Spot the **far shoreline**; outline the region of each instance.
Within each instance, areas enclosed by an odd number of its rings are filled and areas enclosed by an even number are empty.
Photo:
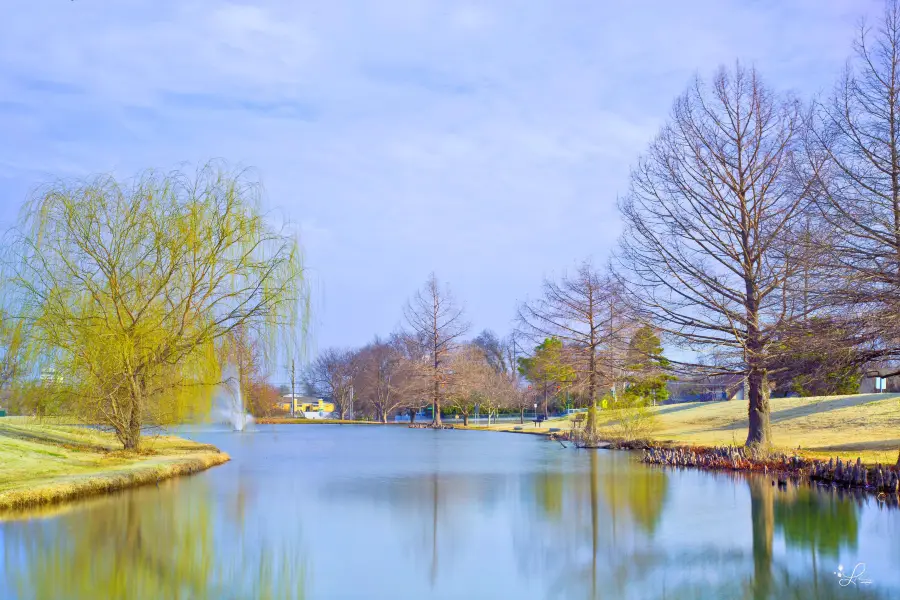
[[[315,419],[282,417],[262,417],[254,419],[256,424],[267,425],[304,425],[313,424],[326,425],[330,424],[335,425],[387,425],[389,426],[410,425],[406,422],[389,422],[385,423],[378,421],[350,420],[332,419]]]

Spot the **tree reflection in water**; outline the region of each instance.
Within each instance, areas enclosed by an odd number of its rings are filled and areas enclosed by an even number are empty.
[[[551,596],[596,598],[621,596],[631,583],[629,579],[642,569],[646,554],[640,549],[649,547],[662,515],[669,489],[667,475],[661,471],[650,469],[635,469],[627,462],[602,458],[597,452],[588,451],[586,471],[566,469],[563,465],[549,464],[546,471],[532,476],[533,512],[524,519],[531,526],[522,534],[513,534],[522,574],[527,575],[539,569],[550,583],[548,592]],[[570,461],[573,457],[561,455],[559,461]],[[544,540],[540,545],[529,541]]]
[[[777,528],[782,531],[788,547],[808,550],[811,559],[814,582],[818,587],[819,554],[837,561],[841,549],[856,550],[858,533],[858,522],[857,509],[853,502],[843,500],[832,494],[817,493],[814,489],[802,487],[793,487],[785,494],[781,495],[781,501],[775,503],[774,515]]]
[[[226,476],[189,478],[86,503],[52,519],[0,524],[0,549],[6,574],[0,581],[0,597],[44,598],[288,598],[310,593],[349,597],[388,597],[645,598],[888,598],[898,582],[889,572],[896,544],[889,528],[900,522],[893,509],[862,506],[806,487],[774,488],[770,479],[647,467],[625,453],[561,449],[556,445],[472,435],[435,436],[435,447],[418,445],[416,459],[392,462],[392,452],[405,457],[409,447],[401,444],[360,470],[357,455],[304,473],[302,495],[285,483],[294,472],[293,466],[282,472],[246,468],[248,486],[242,486],[240,464]],[[833,573],[838,561],[852,561],[860,547],[876,585],[854,591],[839,587]],[[304,519],[309,561],[315,560],[316,581],[306,581],[303,557],[294,543]]]
[[[474,502],[486,508],[496,505],[504,489],[511,480],[509,476],[489,474],[466,474],[444,473],[437,470],[430,473],[421,473],[391,478],[359,478],[330,485],[325,489],[325,498],[331,503],[352,501],[367,505],[388,508],[393,516],[392,523],[395,530],[413,538],[407,545],[414,548],[414,562],[428,573],[428,581],[432,589],[438,585],[442,573],[454,573],[454,558],[465,549],[463,537],[466,530],[469,509]]]
[[[3,525],[4,566],[6,580],[14,585],[20,598],[124,599],[159,598],[175,599],[182,598],[302,598],[305,590],[305,564],[295,545],[266,539],[265,534],[247,527],[243,520],[247,491],[241,488],[231,496],[234,506],[217,504],[201,479],[183,482],[171,481],[159,489],[139,489],[104,498],[91,500],[55,518],[38,523],[12,522]],[[182,484],[192,485],[191,493],[175,493],[175,487]]]
[[[783,539],[787,550],[808,550],[812,564],[816,554],[837,557],[839,549],[856,550],[858,528],[856,507],[850,502],[803,487],[781,491],[766,478],[735,476],[735,485],[746,482],[750,500],[749,513],[750,548],[742,549],[739,539],[719,540],[715,545],[693,539],[689,532],[673,542],[671,529],[667,539],[654,543],[667,507],[670,471],[657,468],[636,468],[624,461],[607,459],[594,452],[588,458],[587,472],[567,472],[549,464],[546,472],[534,475],[534,512],[529,530],[515,538],[523,577],[539,569],[546,574],[548,598],[746,598],[756,600],[775,598],[846,598],[850,592],[857,598],[886,598],[890,595],[873,587],[851,591],[839,586],[830,568],[825,573],[788,563],[788,558],[775,552],[774,540]],[[540,546],[526,541],[535,539],[545,540]],[[678,519],[678,515],[668,512],[665,519]]]

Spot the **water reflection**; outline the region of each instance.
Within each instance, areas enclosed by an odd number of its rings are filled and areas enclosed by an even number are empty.
[[[723,477],[748,488],[750,548],[741,549],[734,531],[724,530],[706,540],[693,540],[690,526],[679,527],[677,510],[685,511],[685,506],[675,507],[669,517],[679,537],[654,541],[665,514],[673,473],[659,468],[636,471],[632,464],[606,460],[596,453],[589,456],[587,473],[542,472],[533,477],[535,518],[527,537],[548,538],[551,550],[536,559],[522,537],[516,538],[516,546],[523,554],[523,574],[533,571],[538,563],[550,572],[548,597],[572,598],[645,597],[689,598],[800,598],[841,597],[888,598],[890,592],[876,588],[846,590],[838,585],[834,572],[840,551],[855,552],[858,538],[857,506],[851,502],[801,486],[783,491],[766,478]],[[803,550],[810,552],[811,570],[776,551],[776,540],[782,540],[788,551]],[[818,569],[816,553],[833,557],[825,574]]]
[[[0,597],[143,598],[432,598],[677,598],[900,598],[900,574],[896,569],[900,512],[861,496],[825,494],[808,487],[779,488],[766,478],[647,467],[626,453],[566,450],[530,437],[457,432],[417,432],[387,428],[334,428],[323,425],[209,440],[232,454],[232,463],[196,477],[95,501],[49,519],[0,524],[5,581],[0,579]],[[868,588],[841,588],[834,573],[839,563],[850,568],[858,561],[865,561],[874,584]]]
[[[527,522],[526,535],[514,535],[520,556],[520,569],[523,575],[540,568],[549,582],[548,595],[578,598],[620,597],[632,584],[632,580],[642,578],[652,558],[652,541],[668,498],[669,480],[663,471],[646,469],[635,471],[628,461],[610,460],[596,451],[585,455],[586,471],[573,471],[553,462],[532,478],[534,511]],[[529,538],[547,540],[543,546],[536,547],[525,542]],[[559,456],[560,461],[571,460],[571,456]]]
[[[305,565],[295,543],[267,543],[259,531],[248,530],[244,518],[250,492],[237,481],[227,502],[218,502],[204,479],[195,479],[162,483],[159,490],[150,488],[85,502],[55,519],[4,523],[2,533],[5,576],[17,598],[261,598],[298,598],[304,596]]]
[[[414,558],[411,573],[427,572],[430,589],[434,589],[442,572],[451,576],[454,571],[454,559],[456,554],[467,550],[461,537],[470,525],[467,521],[473,502],[478,504],[487,512],[498,506],[498,500],[512,480],[510,476],[485,474],[477,476],[434,472],[429,474],[410,475],[388,478],[362,478],[341,482],[325,487],[322,494],[323,500],[331,506],[342,503],[355,503],[367,506],[388,508],[393,516],[391,524],[398,533],[405,536]]]
[[[354,503],[385,508],[394,516],[392,523],[416,546],[412,577],[418,571],[427,576],[432,591],[457,573],[453,559],[466,552],[479,554],[478,542],[467,537],[471,515],[514,510],[510,534],[519,579],[536,582],[542,591],[536,597],[557,598],[792,598],[847,597],[848,591],[838,585],[833,573],[841,552],[853,553],[858,547],[858,508],[853,502],[804,487],[778,488],[764,477],[720,476],[647,468],[609,453],[589,452],[578,455],[559,453],[542,462],[539,469],[519,475],[442,473],[437,471],[396,477],[374,477],[340,482],[323,490],[327,503]],[[746,504],[729,507],[732,517],[721,531],[696,531],[697,509],[705,503],[716,507],[715,499],[696,497],[695,507],[689,494],[672,504],[673,479],[712,477],[719,490],[746,491]],[[856,598],[889,598],[889,593],[883,589],[852,590]],[[824,554],[832,559],[826,572],[817,568]],[[805,558],[797,562],[790,553],[803,552]]]

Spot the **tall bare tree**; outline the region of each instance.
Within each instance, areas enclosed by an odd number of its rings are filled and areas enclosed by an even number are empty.
[[[699,78],[676,102],[670,119],[632,173],[629,195],[619,204],[626,225],[617,258],[623,268],[621,277],[630,292],[640,300],[645,318],[682,346],[698,352],[713,351],[728,359],[713,366],[718,370],[745,374],[749,390],[749,426],[747,446],[768,446],[771,438],[767,374],[769,345],[773,335],[796,317],[786,291],[798,268],[790,259],[792,239],[786,234],[808,206],[809,186],[796,177],[793,161],[802,121],[798,102],[776,95],[762,83],[756,71],[738,65],[732,70],[720,69],[709,86]]]
[[[460,338],[469,330],[469,323],[464,320],[464,308],[457,304],[448,287],[441,287],[433,272],[423,288],[417,292],[405,307],[404,314],[407,322],[413,333],[425,341],[429,358],[429,373],[433,411],[433,426],[441,426],[441,413],[442,386],[448,382],[446,363],[452,350],[458,345]]]
[[[589,424],[593,428],[599,389],[615,383],[617,372],[621,371],[621,364],[635,320],[628,304],[623,301],[621,284],[614,278],[599,271],[589,260],[585,260],[572,275],[565,274],[557,281],[546,279],[543,284],[543,295],[534,301],[521,304],[518,313],[520,330],[524,336],[537,341],[547,338],[558,338],[565,346],[580,387],[584,391],[589,409]]]
[[[886,0],[882,15],[874,25],[861,24],[854,46],[855,53],[829,99],[816,104],[807,146],[821,212],[833,231],[831,251],[824,255],[831,281],[839,283],[830,290],[830,299],[841,308],[839,314],[844,322],[851,318],[855,323],[843,329],[855,332],[867,329],[869,338],[879,338],[886,356],[900,356],[900,197],[900,1]]]

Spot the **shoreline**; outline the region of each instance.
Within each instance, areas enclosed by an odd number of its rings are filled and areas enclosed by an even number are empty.
[[[229,455],[220,451],[191,455],[147,465],[138,464],[126,471],[82,475],[49,479],[38,484],[0,492],[0,521],[8,514],[27,509],[60,504],[94,496],[99,496],[156,483],[169,479],[194,474],[229,461]]]
[[[91,496],[98,496],[200,472],[229,461],[229,455],[212,446],[172,436],[146,436],[140,452],[124,452],[112,434],[79,427],[36,422],[28,419],[0,420],[0,521],[20,512],[39,507],[56,505]]]
[[[579,449],[599,449],[641,451],[640,463],[663,467],[696,469],[700,471],[760,474],[774,477],[772,484],[783,488],[789,480],[795,484],[806,483],[834,489],[850,490],[872,494],[878,499],[900,505],[900,455],[895,464],[863,463],[860,457],[846,459],[836,456],[827,460],[774,450],[766,457],[757,457],[744,446],[712,446],[657,442],[645,440],[626,441],[621,439],[605,438],[589,446],[580,446],[571,438],[570,431],[494,430],[510,433],[526,433],[545,436],[550,441],[569,442]]]
[[[881,499],[900,501],[900,457],[896,465],[865,465],[858,456],[855,461],[838,457],[825,460],[778,453],[774,453],[767,458],[756,458],[744,447],[719,447],[687,446],[665,447],[644,444],[641,463],[671,467],[693,468],[704,471],[727,471],[749,473],[761,473],[774,476],[773,484],[784,486],[790,480],[796,483],[803,482],[839,488],[869,492]]]
[[[641,451],[641,462],[648,465],[677,468],[688,468],[711,472],[725,472],[774,476],[773,485],[785,486],[789,480],[795,484],[803,483],[842,490],[850,490],[874,495],[878,499],[900,506],[900,454],[895,464],[876,462],[863,462],[860,456],[855,459],[836,456],[824,459],[776,448],[766,457],[757,458],[744,446],[725,446],[683,443],[673,440],[626,440],[607,436],[588,446],[579,445],[572,437],[572,430],[559,427],[533,429],[521,426],[510,429],[496,429],[484,427],[460,428],[467,429],[542,436],[562,444],[569,443],[578,449],[599,449]]]
[[[23,463],[30,459],[44,461],[46,455],[62,457],[61,468],[45,477],[25,470],[22,477],[15,478],[16,458],[1,462],[14,473],[0,473],[0,500],[0,521],[30,509],[53,506],[92,496],[100,496],[200,472],[229,461],[229,456],[213,446],[171,436],[147,437],[142,453],[132,454],[118,450],[112,435],[73,427],[41,424],[7,423],[0,423],[0,460],[5,445],[14,444]],[[676,440],[625,440],[607,436],[591,446],[580,446],[572,439],[571,430],[560,427],[526,427],[499,428],[454,424],[441,429],[466,430],[537,435],[562,444],[570,443],[578,448],[641,451],[640,460],[644,464],[664,467],[697,469],[702,471],[759,474],[774,477],[772,484],[780,487],[792,482],[874,494],[879,500],[900,504],[900,456],[896,464],[865,463],[858,457],[854,460],[835,456],[827,460],[777,448],[765,458],[755,456],[742,446],[693,444]],[[389,425],[417,429],[430,427],[429,423],[354,421],[330,419],[302,419],[274,418],[257,420],[258,424]],[[82,454],[94,459],[88,471],[77,472],[84,461]],[[22,457],[22,446],[34,456]]]

